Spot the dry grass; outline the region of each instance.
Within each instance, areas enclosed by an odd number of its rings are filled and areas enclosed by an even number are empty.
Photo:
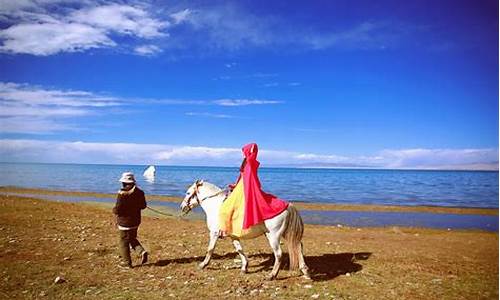
[[[82,204],[54,202],[10,196],[0,196],[0,294],[4,299],[13,298],[79,299],[84,298],[104,299],[217,298],[230,298],[329,299],[498,299],[498,233],[395,228],[341,228],[325,226],[306,226],[304,242],[307,262],[312,270],[313,281],[305,281],[286,270],[281,272],[275,281],[264,281],[272,265],[271,251],[264,238],[243,242],[250,259],[249,274],[240,275],[236,255],[229,242],[224,240],[219,243],[215,258],[207,270],[197,271],[196,266],[204,254],[207,242],[206,228],[203,221],[145,217],[139,231],[139,237],[144,246],[151,251],[150,263],[130,270],[123,270],[117,267],[117,232],[109,209]],[[62,276],[67,282],[55,284],[54,278]]]

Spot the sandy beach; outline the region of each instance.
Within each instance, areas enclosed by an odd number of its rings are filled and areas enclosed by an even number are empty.
[[[300,299],[498,299],[498,233],[475,231],[439,230],[395,227],[379,228],[361,228],[306,225],[304,241],[306,261],[311,269],[313,280],[307,281],[284,269],[275,281],[265,281],[273,260],[267,241],[261,237],[243,244],[250,261],[249,274],[241,275],[239,271],[238,257],[228,240],[219,241],[212,264],[204,271],[197,270],[196,265],[203,258],[207,243],[207,231],[203,221],[165,217],[148,213],[144,218],[139,233],[140,239],[151,254],[149,263],[130,270],[123,270],[117,266],[117,231],[108,205],[56,202],[24,197],[1,195],[0,200],[0,263],[2,271],[1,292],[3,298],[38,298],[79,299],[83,297],[99,299],[221,298]],[[54,280],[59,276],[65,281],[56,285]]]

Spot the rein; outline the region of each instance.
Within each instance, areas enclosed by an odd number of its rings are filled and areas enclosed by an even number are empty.
[[[226,190],[222,190],[212,195],[207,196],[200,200],[197,201],[201,204],[201,202],[202,202],[210,198],[212,198],[222,194],[224,194],[228,191]],[[198,200],[198,195],[197,198]]]

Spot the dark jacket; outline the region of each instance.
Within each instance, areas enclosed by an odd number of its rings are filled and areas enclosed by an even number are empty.
[[[146,208],[146,204],[144,192],[135,186],[130,190],[120,190],[117,196],[115,207],[113,209],[113,213],[117,215],[117,221],[119,226],[128,227],[135,227],[140,225],[141,221],[141,210]]]

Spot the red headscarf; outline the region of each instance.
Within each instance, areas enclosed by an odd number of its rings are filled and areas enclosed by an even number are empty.
[[[288,207],[288,203],[280,199],[273,195],[263,192],[261,188],[261,184],[257,174],[258,168],[260,164],[257,160],[258,147],[256,143],[251,143],[244,146],[242,149],[246,162],[243,168],[241,176],[243,178],[245,199],[245,212],[243,225],[243,229],[247,229],[252,226],[274,217],[284,211]]]

